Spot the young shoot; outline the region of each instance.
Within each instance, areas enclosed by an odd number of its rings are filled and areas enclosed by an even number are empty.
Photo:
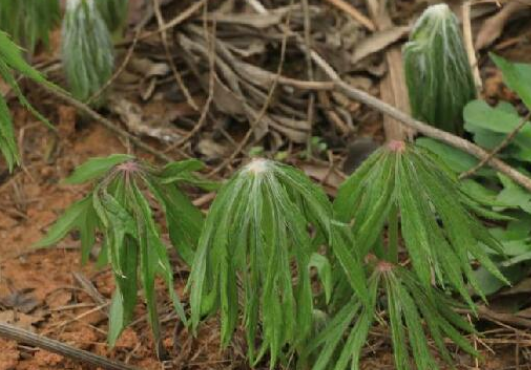
[[[96,6],[94,0],[68,0],[63,21],[61,54],[65,73],[70,90],[74,97],[85,102],[101,89],[112,75],[114,66],[114,48],[110,33],[100,12]],[[100,98],[95,104],[103,103]]]
[[[159,358],[163,352],[155,292],[155,280],[158,275],[165,281],[175,309],[181,320],[186,323],[184,310],[173,286],[173,274],[166,247],[161,237],[159,228],[153,214],[152,201],[156,201],[164,214],[171,241],[177,252],[187,264],[192,261],[196,243],[202,226],[203,216],[183,193],[179,187],[181,183],[201,184],[192,172],[202,168],[202,162],[194,160],[171,163],[161,170],[155,169],[127,155],[112,155],[105,158],[94,158],[79,166],[66,182],[70,184],[79,184],[91,181],[96,181],[93,189],[86,197],[72,205],[56,222],[38,246],[42,247],[55,244],[73,230],[80,231],[82,262],[87,261],[99,235],[103,236],[99,253],[99,260],[110,264],[114,274],[116,286],[110,309],[108,340],[112,347],[123,330],[132,319],[137,300],[138,284],[142,287],[147,307],[149,320],[157,346]]]
[[[114,39],[117,39],[121,38],[123,30],[126,24],[128,14],[128,10],[129,0],[95,0],[97,7]]]
[[[348,368],[358,370],[362,350],[366,344],[371,327],[378,325],[378,312],[387,311],[396,370],[409,370],[413,361],[417,369],[439,369],[429,347],[429,336],[433,341],[440,358],[450,365],[454,362],[445,342],[447,337],[459,347],[473,356],[477,356],[477,352],[461,332],[468,334],[476,332],[471,324],[453,311],[458,305],[444,293],[437,289],[427,287],[419,283],[418,278],[409,270],[384,260],[378,260],[373,256],[368,256],[372,272],[368,282],[369,288],[370,305],[364,305],[356,294],[352,294],[340,307],[324,328],[311,340],[302,357],[303,361],[312,363],[311,370],[323,370],[327,369],[342,370]]]
[[[421,148],[398,141],[393,141],[378,150],[366,160],[362,166],[341,185],[334,204],[335,211],[340,221],[351,224],[361,258],[371,253],[392,263],[397,263],[399,245],[403,244],[420,283],[427,288],[431,286],[433,280],[442,287],[450,286],[460,294],[473,310],[475,306],[467,286],[468,282],[479,295],[483,296],[470,263],[470,257],[475,258],[490,272],[502,281],[508,283],[488,255],[486,249],[501,251],[501,245],[474,215],[495,219],[498,215],[487,210],[476,200],[461,190],[455,177],[437,158]],[[382,232],[387,224],[387,249],[382,246]]]
[[[49,35],[52,29],[60,23],[61,16],[59,0],[0,0],[0,29],[9,34],[13,39],[17,43],[27,50],[30,55],[33,54],[38,43],[42,42],[46,48],[49,44]]]
[[[468,60],[457,18],[445,3],[428,7],[416,23],[411,34],[409,42],[404,46],[403,53],[405,73],[413,116],[443,130],[459,135],[463,134],[463,123],[462,112],[465,105],[476,97],[476,92],[472,73]]]
[[[323,266],[329,263],[326,257],[316,254],[319,243],[314,243],[312,236],[328,238],[332,207],[322,189],[314,184],[301,172],[289,166],[265,159],[254,159],[233,176],[220,190],[208,214],[195,257],[189,282],[192,325],[195,330],[202,318],[221,311],[221,336],[223,345],[228,345],[239,322],[245,328],[250,362],[255,365],[266,353],[270,352],[270,364],[272,369],[287,348],[290,352],[303,343],[311,332],[313,323],[313,296],[309,271],[312,264]],[[261,342],[260,348],[256,351],[256,344]],[[358,276],[363,274],[360,266]],[[331,271],[323,267],[320,271]]]

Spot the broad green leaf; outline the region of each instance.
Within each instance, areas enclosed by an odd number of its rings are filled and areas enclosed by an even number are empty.
[[[515,63],[510,62],[503,58],[491,53],[490,56],[496,65],[503,73],[504,80],[508,87],[517,93],[527,107],[531,109],[531,64]]]
[[[504,204],[515,207],[518,207],[529,214],[531,214],[531,194],[524,189],[513,181],[504,175],[500,174],[499,173],[499,177],[504,187],[497,197],[497,201]]]
[[[434,139],[423,137],[415,141],[418,146],[426,149],[438,156],[448,167],[456,173],[462,173],[474,167],[478,163],[477,159],[469,154]],[[485,169],[482,169],[477,173],[484,176],[492,172]]]

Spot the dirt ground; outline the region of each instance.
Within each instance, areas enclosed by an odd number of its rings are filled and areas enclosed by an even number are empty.
[[[139,303],[136,314],[137,319],[124,333],[114,349],[109,349],[106,343],[107,318],[106,307],[114,288],[110,270],[97,268],[93,259],[85,267],[80,264],[79,244],[74,233],[54,248],[37,250],[32,247],[61,213],[74,201],[83,196],[89,188],[81,186],[68,186],[61,183],[75,167],[91,157],[129,151],[151,161],[153,157],[147,156],[96,122],[77,114],[74,109],[37,92],[28,96],[44,114],[58,125],[58,135],[51,132],[14,102],[10,102],[23,158],[22,166],[10,175],[2,166],[0,173],[0,321],[4,321],[83,349],[145,369],[246,369],[245,342],[241,335],[237,335],[232,346],[225,350],[220,349],[216,319],[206,323],[195,338],[186,330],[163,301],[166,297],[163,285],[159,287],[160,309],[165,335],[164,345],[168,352],[168,362],[160,363],[155,356],[144,305]],[[531,335],[504,324],[482,323],[482,333],[473,341],[484,358],[476,362],[467,355],[456,353],[457,367],[463,369],[505,370],[514,369],[531,369]],[[31,347],[0,339],[0,370],[79,369],[83,367],[61,356]],[[372,333],[370,349],[364,355],[362,369],[393,369],[393,363],[389,337],[384,327]],[[349,106],[359,126],[357,136],[374,136],[377,141],[382,139],[382,117],[352,101]],[[531,62],[531,44],[528,33],[524,41],[519,35],[505,35],[499,51],[508,57]],[[481,71],[485,84],[485,97],[489,99],[515,98],[503,87],[499,73],[487,65]],[[319,161],[310,165],[295,158],[290,162],[297,163],[310,175],[318,179],[331,163]],[[183,292],[188,270],[177,261],[176,290]],[[148,106],[158,115],[164,104],[159,102]],[[163,151],[166,147],[154,139],[146,139],[153,146]],[[333,158],[339,163],[343,162],[346,152],[342,149]],[[376,83],[369,83],[369,91],[377,95],[379,91]],[[324,184],[332,195],[336,180]],[[230,132],[238,141],[243,134],[236,129]],[[228,165],[223,174],[229,175],[234,168]],[[204,209],[209,205],[201,202]]]

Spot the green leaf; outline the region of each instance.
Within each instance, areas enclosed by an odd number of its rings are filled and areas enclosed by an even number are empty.
[[[513,181],[504,175],[500,174],[499,173],[499,177],[504,187],[502,191],[498,194],[497,201],[506,205],[520,208],[527,213],[531,215],[531,194],[524,189]]]
[[[128,12],[128,0],[96,0],[96,5],[104,20],[111,33],[115,34],[120,35],[126,23]]]
[[[416,140],[415,142],[418,146],[428,150],[434,154],[447,165],[450,169],[456,173],[462,173],[474,167],[479,162],[476,158],[467,153],[466,153],[437,140],[425,137],[423,137]],[[483,176],[493,175],[493,171],[483,168],[478,171],[477,174]]]
[[[410,41],[403,47],[403,53],[405,74],[413,116],[443,130],[459,135],[463,132],[462,110],[467,103],[476,97],[476,92],[471,69],[468,60],[457,18],[446,4],[442,3],[427,8],[415,24],[410,36]]]
[[[71,176],[65,180],[65,184],[81,184],[101,177],[107,173],[112,167],[133,159],[132,156],[124,154],[114,154],[107,157],[100,157],[92,158],[76,168]]]
[[[71,231],[80,227],[80,220],[84,220],[84,215],[89,211],[92,206],[92,198],[89,196],[79,201],[78,201],[68,208],[65,212],[54,224],[50,229],[45,237],[36,244],[35,247],[39,248],[53,245],[63,238]]]
[[[224,345],[228,344],[240,318],[245,330],[251,366],[255,366],[268,351],[272,368],[279,359],[305,342],[311,333],[313,324],[313,311],[312,282],[308,269],[318,244],[312,243],[307,225],[312,225],[319,237],[326,241],[331,239],[329,223],[332,215],[332,208],[323,190],[314,185],[303,173],[288,166],[262,159],[255,159],[237,173],[222,186],[207,216],[195,256],[189,281],[192,328],[196,328],[203,315],[212,315],[219,310],[221,317],[221,338]],[[322,276],[326,291],[329,278],[327,273]],[[255,352],[255,345],[261,332],[261,345]],[[242,296],[239,292],[237,275],[241,277]]]
[[[309,267],[316,268],[320,279],[323,285],[327,304],[329,303],[331,298],[333,286],[332,275],[332,266],[330,262],[326,257],[322,255],[317,253],[313,253],[310,260]]]
[[[517,93],[527,107],[531,110],[531,65],[520,63],[512,63],[503,58],[491,53],[490,56],[496,65],[503,73],[504,80],[508,87]]]
[[[104,21],[93,0],[76,0],[67,2],[62,30],[61,57],[70,90],[74,97],[82,101],[86,101],[94,94],[100,91],[112,75],[114,66],[114,48],[111,35]],[[102,103],[102,97],[95,102],[97,106]]]
[[[59,0],[41,0],[37,1],[31,0],[0,0],[0,28],[10,34],[16,42],[24,47],[29,53],[33,53],[38,43],[42,42],[45,46],[49,47],[49,34],[54,27],[60,22],[61,14]]]
[[[20,160],[13,125],[10,112],[8,107],[3,97],[0,95],[0,150],[6,161],[10,172],[12,171],[15,165],[19,164]]]

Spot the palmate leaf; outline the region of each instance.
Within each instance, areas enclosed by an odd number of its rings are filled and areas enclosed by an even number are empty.
[[[84,101],[100,90],[112,75],[114,64],[114,48],[109,31],[100,13],[93,0],[68,0],[62,30],[62,45],[61,50],[62,60],[70,91],[77,99]],[[96,103],[102,103],[100,98]]]
[[[192,326],[195,330],[203,316],[221,312],[222,342],[227,345],[239,320],[239,299],[243,302],[243,315],[242,322],[246,331],[250,362],[255,365],[266,352],[270,352],[270,365],[274,366],[286,346],[291,350],[306,340],[312,328],[313,316],[313,305],[309,268],[316,263],[315,253],[317,247],[312,243],[307,226],[312,225],[316,234],[324,236],[325,240],[330,240],[330,230],[329,221],[332,215],[332,208],[325,194],[299,171],[285,165],[262,159],[255,159],[236,174],[220,190],[207,217],[195,257],[189,282]],[[261,344],[258,350],[254,346],[261,332]],[[237,278],[241,278],[242,292],[238,291]],[[296,265],[296,273],[291,267]],[[320,261],[321,266],[327,265]]]
[[[471,308],[475,308],[467,288],[467,283],[471,284],[478,294],[482,295],[470,265],[470,256],[474,257],[489,271],[501,280],[507,282],[480,244],[490,249],[500,251],[502,246],[488,231],[473,214],[484,216],[492,213],[482,207],[480,202],[461,190],[454,175],[448,170],[430,153],[418,147],[400,142],[392,142],[380,149],[368,159],[369,167],[363,166],[342,184],[337,195],[334,205],[339,220],[346,223],[353,223],[353,230],[355,241],[360,247],[362,259],[371,249],[376,253],[375,244],[392,215],[391,212],[395,207],[400,217],[400,230],[414,270],[420,281],[426,287],[430,287],[433,274],[437,282],[443,287],[447,284],[457,291],[467,302]],[[385,259],[390,256],[378,256]]]
[[[111,304],[108,337],[109,344],[113,346],[123,330],[132,319],[137,301],[138,285],[142,286],[148,311],[148,315],[159,353],[162,349],[161,344],[161,330],[158,319],[155,285],[156,276],[160,276],[166,284],[175,309],[181,320],[186,323],[187,319],[182,305],[174,288],[172,271],[166,247],[163,242],[147,197],[149,193],[159,204],[167,219],[168,229],[178,228],[178,237],[171,237],[172,244],[186,262],[191,261],[203,222],[202,213],[196,208],[174,182],[165,183],[162,175],[164,171],[139,162],[132,156],[117,154],[104,158],[93,158],[77,168],[67,182],[73,184],[96,181],[93,191],[84,198],[73,205],[56,221],[45,238],[38,243],[38,247],[53,245],[68,234],[72,230],[79,230],[81,235],[83,262],[87,261],[98,233],[103,235],[101,253],[106,255],[100,259],[108,262],[111,266],[117,286]],[[173,168],[180,168],[181,177],[191,177],[190,166],[174,164]],[[177,175],[179,171],[174,170],[172,174]]]
[[[449,337],[458,347],[477,357],[477,352],[460,332],[474,333],[473,326],[452,311],[457,305],[440,291],[419,284],[417,277],[408,270],[385,261],[377,261],[369,281],[370,305],[364,305],[353,295],[348,303],[341,308],[321,331],[311,340],[301,356],[302,360],[312,364],[312,370],[322,370],[327,369],[342,370],[348,368],[359,370],[361,351],[367,341],[369,330],[374,324],[377,312],[387,308],[389,326],[395,361],[395,365],[398,370],[409,370],[412,360],[418,369],[439,369],[428,347],[428,335],[432,338],[440,357],[450,365],[453,361],[444,339]]]
[[[29,51],[29,53],[33,53],[38,43],[42,42],[45,46],[49,46],[49,35],[52,29],[58,25],[61,17],[59,0],[0,0],[0,29],[6,32],[20,45]]]
[[[463,130],[462,111],[465,105],[476,97],[476,93],[472,74],[460,31],[458,20],[446,4],[438,4],[429,7],[422,15],[415,25],[410,37],[410,41],[405,44],[403,51],[405,73],[413,116],[443,130],[462,135]]]

